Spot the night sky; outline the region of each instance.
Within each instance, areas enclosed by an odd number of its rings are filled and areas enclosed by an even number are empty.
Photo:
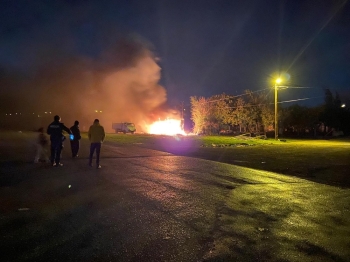
[[[1,2],[0,15],[0,62],[1,78],[9,74],[31,78],[42,64],[56,61],[64,57],[83,57],[89,59],[94,59],[112,48],[120,35],[134,33],[143,37],[153,44],[154,51],[160,59],[159,64],[162,69],[161,83],[167,91],[169,105],[177,105],[183,101],[188,105],[190,96],[209,96],[223,93],[235,95],[242,94],[245,89],[256,90],[272,87],[272,77],[277,75],[279,71],[287,71],[290,76],[289,86],[302,86],[311,88],[291,89],[280,91],[280,101],[310,97],[314,99],[299,101],[301,105],[317,105],[323,102],[323,89],[328,88],[341,94],[343,99],[350,99],[350,3],[343,0],[291,0],[287,1],[269,0],[234,1],[230,0],[147,0],[52,1],[34,1],[10,0]],[[16,92],[16,85],[7,84],[0,87]]]

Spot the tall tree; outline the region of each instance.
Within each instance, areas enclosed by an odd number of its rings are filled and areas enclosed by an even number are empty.
[[[265,136],[268,129],[271,126],[273,126],[275,120],[274,115],[274,110],[273,106],[266,104],[261,106],[261,122],[263,126]]]
[[[191,118],[194,123],[194,127],[193,130],[195,134],[201,133],[205,127],[206,125],[206,118],[209,112],[209,104],[207,100],[203,97],[198,98],[194,96],[192,96],[191,98],[190,96],[191,108]]]
[[[244,127],[246,116],[246,111],[245,104],[246,106],[244,99],[240,97],[239,97],[233,101],[233,108],[231,116],[230,121],[232,125],[239,125],[240,132],[242,132],[242,128]]]

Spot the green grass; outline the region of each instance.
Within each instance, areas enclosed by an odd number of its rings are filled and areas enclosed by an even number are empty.
[[[265,144],[269,144],[280,143],[280,141],[277,141],[273,139],[262,139],[250,137],[243,138],[241,137],[218,136],[195,136],[191,138],[194,139],[200,142],[201,142],[201,144],[205,146],[222,145],[226,145],[230,146],[231,145],[248,144],[252,145]]]
[[[252,144],[252,145],[263,144],[269,144],[282,143],[273,139],[266,139],[251,138],[241,139],[237,137],[219,136],[189,136],[185,137],[181,136],[180,138],[183,140],[191,141],[193,145],[200,146],[227,145]],[[139,143],[150,144],[156,143],[161,139],[172,139],[175,137],[169,136],[140,134],[130,135],[132,134],[107,134],[106,139],[107,141],[111,141],[116,142],[123,144],[135,144]]]
[[[129,145],[143,143],[147,143],[147,144],[151,143],[151,144],[156,142],[159,137],[151,135],[143,134],[107,134],[106,137],[106,141],[111,141],[126,145],[129,144]]]

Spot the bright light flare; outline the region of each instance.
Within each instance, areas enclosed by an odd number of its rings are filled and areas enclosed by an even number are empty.
[[[283,81],[282,80],[281,78],[277,78],[276,81],[277,84],[279,84]]]
[[[186,135],[186,134],[181,126],[181,120],[171,119],[168,119],[164,120],[159,120],[151,124],[148,128],[148,132],[149,134],[166,135]]]

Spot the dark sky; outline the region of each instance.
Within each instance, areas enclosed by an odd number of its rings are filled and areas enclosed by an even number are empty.
[[[343,0],[249,0],[244,1],[222,0],[112,0],[85,1],[81,0],[60,1],[2,0],[0,11],[0,69],[9,72],[19,72],[29,77],[43,64],[58,59],[63,56],[80,56],[88,58],[95,58],[111,48],[122,33],[135,33],[150,41],[161,60],[162,74],[161,84],[167,89],[169,104],[177,104],[184,100],[188,105],[190,96],[209,96],[224,93],[235,95],[242,94],[245,89],[257,90],[272,87],[272,77],[280,71],[287,71],[290,76],[288,85],[312,87],[308,89],[291,89],[280,91],[280,101],[310,97],[319,97],[299,103],[303,105],[315,105],[323,102],[323,88],[327,87],[340,93],[343,98],[348,98],[350,86],[350,3]]]

